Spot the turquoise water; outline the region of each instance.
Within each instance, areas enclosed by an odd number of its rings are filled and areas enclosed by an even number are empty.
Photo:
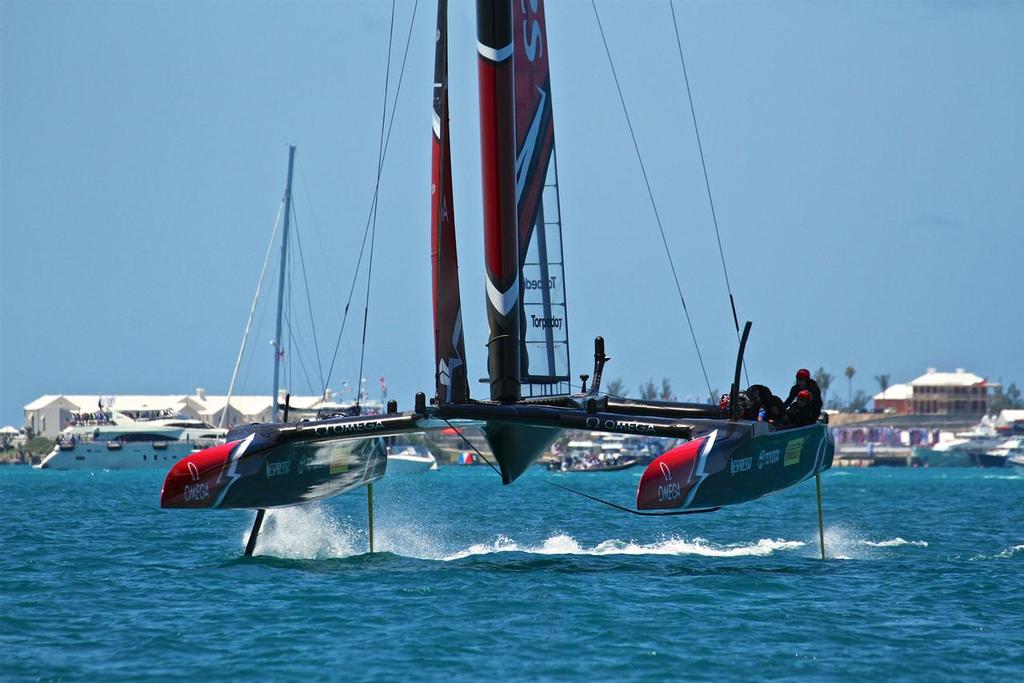
[[[829,561],[819,561],[813,481],[749,505],[706,515],[649,519],[615,512],[544,484],[549,478],[628,504],[640,472],[551,475],[537,468],[508,488],[487,468],[450,468],[425,475],[384,478],[376,489],[379,555],[365,555],[366,496],[352,492],[317,506],[270,513],[255,558],[240,558],[252,512],[161,511],[157,506],[162,472],[55,472],[3,466],[0,479],[0,679],[90,680],[387,679],[730,680],[802,678],[846,680],[1022,679],[1024,672],[1024,478],[1009,470],[832,470],[823,477]]]

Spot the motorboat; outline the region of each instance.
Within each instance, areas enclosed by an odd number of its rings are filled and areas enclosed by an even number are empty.
[[[985,456],[992,462],[992,466],[1007,466],[1011,465],[1024,468],[1024,438],[1020,437],[1014,437],[1005,440],[1001,444],[986,452]]]
[[[387,473],[392,474],[416,474],[439,469],[437,461],[434,455],[422,445],[407,443],[391,445],[387,447]]]
[[[62,431],[54,448],[36,467],[40,469],[66,469],[107,470],[156,468],[166,469],[168,465],[197,451],[223,443],[228,430],[213,427],[200,420],[181,416],[173,416],[144,420],[135,420],[120,413],[105,413],[103,419],[79,419]]]

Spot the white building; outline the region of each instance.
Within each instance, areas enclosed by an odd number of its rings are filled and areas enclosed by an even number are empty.
[[[220,426],[222,414],[228,409],[224,426],[229,427],[256,422],[271,422],[273,406],[269,395],[247,396],[232,396],[229,406],[225,395],[207,395],[204,389],[198,387],[193,395],[45,395],[24,406],[25,428],[30,434],[54,438],[65,428],[77,421],[87,419],[99,412],[118,413],[133,419],[148,419],[170,415],[179,415],[204,421],[214,426]],[[333,392],[328,389],[324,396],[292,396],[289,402],[291,409],[289,420],[314,416],[319,409],[334,411],[349,408],[352,403],[333,403]],[[382,407],[378,401],[363,401],[365,412],[380,412]],[[285,392],[281,391],[278,404],[283,405]]]

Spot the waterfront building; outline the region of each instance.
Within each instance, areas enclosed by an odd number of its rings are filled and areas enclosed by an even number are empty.
[[[912,388],[913,414],[952,415],[984,415],[989,413],[991,407],[1000,397],[1000,385],[990,383],[984,378],[959,368],[954,372],[939,372],[931,367],[926,373],[911,382]]]
[[[912,413],[912,394],[913,390],[911,384],[896,384],[889,387],[883,392],[876,394],[873,398],[875,409],[883,412],[892,413],[903,415]]]
[[[960,368],[953,372],[941,372],[929,367],[926,373],[906,384],[894,385],[874,397],[876,409],[909,415],[966,416],[982,416],[988,414],[1001,398],[1001,385],[989,382],[984,378]]]
[[[118,413],[134,420],[155,419],[172,415],[201,420],[213,426],[220,425],[222,414],[227,410],[224,426],[229,428],[237,425],[272,421],[273,407],[270,395],[233,395],[228,403],[226,395],[208,395],[204,389],[198,387],[193,395],[74,395],[66,394],[44,395],[24,406],[24,427],[28,433],[54,439],[67,427],[89,421],[93,421],[105,414]],[[333,412],[351,409],[352,402],[335,402],[333,393],[329,388],[323,396],[292,396],[288,402],[291,409],[289,419],[294,420],[315,415],[318,410]],[[382,412],[381,402],[363,400],[362,404],[364,413]],[[281,390],[278,405],[283,405],[286,392]]]

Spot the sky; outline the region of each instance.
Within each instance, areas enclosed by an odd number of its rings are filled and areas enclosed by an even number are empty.
[[[0,0],[0,424],[22,425],[24,405],[44,393],[225,393],[284,187],[288,144],[298,147],[294,188],[297,222],[311,295],[309,306],[294,270],[290,311],[296,336],[285,384],[302,395],[319,382],[312,327],[326,367],[339,331],[376,178],[391,8],[388,2],[69,2]],[[876,393],[875,374],[906,382],[930,368],[965,368],[995,381],[1024,383],[1020,305],[1024,225],[1024,54],[1024,3],[1000,2],[675,2],[730,279],[741,319],[754,321],[747,353],[749,377],[785,393],[796,367],[825,368],[838,377],[832,391],[847,392],[844,368],[855,367],[852,389]],[[680,399],[707,393],[589,1],[551,1],[547,13],[574,375],[591,370],[593,336],[606,338],[609,379],[621,377],[634,396],[641,381],[669,377]],[[728,390],[736,339],[667,2],[597,2],[713,390]],[[429,252],[430,123],[435,4],[419,2],[381,180],[364,370],[374,396],[380,375],[402,407],[433,387]],[[450,10],[450,82],[455,206],[469,371],[474,380],[486,373],[475,30],[473,3],[455,1]],[[274,268],[272,264],[236,393],[268,393],[271,385]],[[357,378],[366,280],[364,261],[330,386],[337,391]],[[393,100],[414,1],[400,0],[396,8],[389,105]]]

